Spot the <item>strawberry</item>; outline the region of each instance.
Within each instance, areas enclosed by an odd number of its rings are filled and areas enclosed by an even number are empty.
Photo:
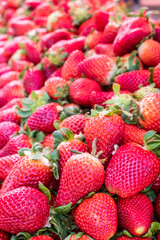
[[[144,145],[143,141],[143,137],[144,135],[147,131],[143,129],[139,128],[135,125],[133,125],[125,124],[125,132],[124,136],[123,143],[132,142],[134,142],[138,144],[143,146]]]
[[[152,187],[151,187],[153,191],[157,194],[160,192],[160,174],[155,180],[152,185]]]
[[[3,182],[13,167],[21,158],[19,154],[15,154],[11,155],[3,157],[0,158],[0,181],[2,181]]]
[[[24,95],[24,90],[21,82],[19,81],[13,81],[7,84],[1,89],[0,90],[0,107],[4,106],[6,104],[11,100],[15,98],[22,98],[26,95]]]
[[[39,63],[41,59],[40,58],[40,54],[37,49],[36,47],[37,47],[34,43],[33,41],[27,41],[24,46],[25,52],[26,50],[27,57],[29,61],[35,64],[38,64]]]
[[[18,116],[16,106],[11,107],[13,108],[8,108],[0,111],[0,123],[6,121],[13,122],[19,124],[20,124],[21,118]]]
[[[25,3],[25,5],[29,6],[29,8],[33,9],[40,5],[43,1],[44,0],[26,0]]]
[[[109,13],[101,10],[97,10],[95,13],[95,15],[94,15],[96,27],[98,31],[103,31],[106,25],[107,23],[108,25],[109,17]]]
[[[106,55],[101,54],[99,55],[95,55],[84,60],[78,64],[78,69],[79,73],[83,74],[88,78],[92,79],[96,81],[100,84],[105,86],[106,85],[110,85],[111,83],[111,77],[115,61],[114,59],[106,56]]]
[[[86,40],[86,44],[89,49],[90,49],[94,48],[97,44],[101,42],[102,40],[103,33],[101,31],[93,30],[87,35]]]
[[[96,193],[90,198],[84,199],[77,208],[75,212],[75,221],[79,228],[90,236],[96,240],[107,240],[111,238],[116,232],[117,228],[117,208],[115,203],[112,197],[107,194],[103,193]]]
[[[0,240],[9,240],[10,239],[10,235],[6,232],[2,230],[0,230]]]
[[[152,79],[155,84],[156,87],[160,89],[160,62],[155,68],[153,71],[153,74]]]
[[[151,27],[150,25],[145,18],[141,17],[133,17],[126,19],[121,26],[119,31],[115,39],[113,44],[114,46],[114,51],[115,55],[120,56],[124,55],[126,53],[130,52],[135,49],[137,44],[151,33]]]
[[[85,55],[79,50],[76,50],[74,51],[69,55],[62,68],[62,78],[66,79],[67,80],[73,79],[81,77],[81,76],[78,71],[78,64],[85,59]]]
[[[32,144],[31,146],[30,140],[28,136],[24,134],[20,134],[20,135],[15,136],[10,139],[7,143],[0,151],[0,157],[11,155],[18,153],[18,152],[21,148],[26,147],[31,148]]]
[[[0,65],[1,69],[0,70],[0,77],[3,73],[4,74],[11,71],[13,69],[9,66],[6,65],[1,67]]]
[[[76,204],[78,200],[84,197],[88,194],[93,191],[98,191],[101,187],[103,183],[104,179],[104,170],[102,165],[97,158],[94,157],[88,153],[81,153],[83,154],[74,155],[67,161],[63,169],[62,176],[61,174],[60,184],[56,199],[56,204],[59,206],[67,204],[71,202],[72,202],[72,205]]]
[[[6,53],[8,57],[11,57],[19,48],[20,50],[20,46],[19,43],[22,44],[23,44],[28,41],[30,40],[25,36],[20,36],[19,37],[15,37],[15,38],[11,40],[13,41],[9,41],[6,43],[4,48]]]
[[[15,80],[18,80],[19,78],[19,72],[14,71],[11,71],[7,72],[1,75],[0,78],[0,88],[2,88],[7,84]]]
[[[127,90],[131,92],[138,90],[139,85],[146,86],[150,84],[148,82],[150,74],[149,70],[136,70],[134,71],[123,73],[119,75],[115,78],[115,83],[117,83],[121,86],[121,90]]]
[[[139,145],[135,143],[131,142],[132,143],[127,143],[119,147],[119,148],[116,152],[112,157],[107,167],[106,172],[105,184],[108,191],[113,194],[117,194],[123,198],[132,196],[145,188],[151,184],[159,174],[160,165],[159,160],[152,152],[143,148]]]
[[[146,195],[139,193],[127,198],[122,198],[118,197],[117,202],[118,222],[119,226],[123,229],[125,229],[131,233],[132,235],[139,236],[147,232],[151,224],[153,216],[153,208],[152,203],[149,198]]]
[[[83,235],[79,238],[77,239],[81,240],[90,240],[90,239],[87,235]],[[71,240],[76,240],[76,237],[78,236],[74,235],[70,235],[72,236],[68,239]],[[78,235],[78,234],[77,233],[77,235]]]
[[[0,149],[4,147],[9,140],[10,138],[14,133],[19,131],[20,129],[19,125],[15,124],[17,123],[9,122],[4,122],[6,121],[0,123]]]
[[[110,116],[106,116],[102,114],[99,115],[95,117],[91,117],[90,119],[87,119],[84,129],[84,134],[90,153],[92,150],[92,143],[95,138],[97,138],[96,149],[97,147],[97,152],[102,151],[102,153],[99,158],[104,158],[106,159],[110,157],[112,152],[114,149],[114,145],[116,144],[120,144],[123,138],[125,129],[125,125],[123,121],[119,116],[115,114]]]
[[[158,41],[159,43],[160,41],[160,27],[156,27],[155,30],[156,35],[154,36],[154,40]]]
[[[146,236],[146,238],[142,237],[132,237],[131,239],[134,240],[151,240],[151,238],[147,238]],[[130,237],[125,236],[121,236],[116,239],[121,240],[130,240],[130,238]]]
[[[159,222],[160,220],[160,193],[159,193],[156,198],[154,205],[155,213],[156,217],[158,220]]]
[[[57,104],[55,103],[51,103],[44,105],[39,108],[34,112],[31,115],[28,119],[25,124],[25,127],[27,124],[31,131],[33,130],[37,130],[42,131],[45,133],[52,133],[55,129],[53,125],[53,123],[54,121],[59,119],[59,114],[57,108]]]
[[[145,65],[149,66],[153,66],[153,67],[159,64],[160,62],[160,43],[157,42],[157,41],[150,39],[149,39],[145,41],[139,46],[138,51],[138,55],[141,60]]]
[[[18,36],[24,35],[30,31],[35,28],[36,25],[35,24],[32,20],[26,19],[14,18],[10,24],[11,24],[11,28],[13,31],[13,35]]]
[[[10,172],[2,184],[1,193],[4,193],[12,190],[19,187],[23,186],[27,186],[39,189],[39,182],[41,182],[44,186],[48,186],[51,181],[53,177],[53,172],[51,171],[51,167],[48,159],[45,157],[40,152],[31,152],[33,151],[34,145],[30,153],[30,151],[24,151],[24,155],[26,155],[25,157],[21,157],[21,159],[16,163],[14,165]],[[38,153],[39,155],[35,160],[34,156],[34,153]],[[41,145],[35,144],[36,147],[39,147]],[[33,159],[32,157],[32,153],[33,153]]]
[[[121,26],[117,23],[113,21],[114,22],[109,22],[105,27],[104,29],[102,42],[105,43],[113,43],[114,40],[117,35],[118,31],[120,27]]]
[[[42,36],[38,44],[39,46],[40,51],[44,52],[45,50],[50,48],[52,45],[61,40],[66,40],[71,38],[70,35],[70,33],[65,29],[58,29],[53,32],[49,33],[48,33]]]
[[[107,105],[103,103],[105,102],[106,102],[106,101],[115,97],[115,93],[113,91],[109,92],[104,92],[92,91],[92,93],[90,95],[90,102],[93,109],[94,107],[94,105],[106,106]],[[120,89],[120,94],[130,94],[130,92],[129,91],[121,90]]]
[[[23,82],[24,88],[29,95],[31,92],[32,91],[39,89],[43,86],[44,82],[44,77],[43,73],[39,70],[35,68],[29,69],[29,70],[25,72],[23,78]]]
[[[97,54],[104,54],[110,57],[113,57],[114,55],[113,48],[113,44],[98,44],[95,46],[95,50]]]
[[[45,81],[45,83],[44,88],[47,93],[48,93],[51,98],[56,100],[61,97],[62,98],[66,98],[68,95],[68,88],[69,82],[63,78],[59,77],[51,77]]]
[[[40,235],[38,236],[33,237],[29,240],[52,240],[54,239],[49,236],[45,235]]]
[[[154,130],[158,132],[160,132],[160,123],[159,125],[160,119],[159,115],[160,103],[160,93],[151,93],[143,98],[140,103],[140,113],[143,117],[143,119],[139,118],[139,122],[142,127],[148,130]]]
[[[26,60],[19,60],[17,61],[12,61],[12,64],[11,65],[13,70],[16,71],[20,72],[24,71],[29,68],[33,67],[33,63],[30,62]]]
[[[42,67],[42,71],[46,80],[47,79],[55,72],[56,72],[56,67],[51,63],[50,62],[48,58],[47,57],[43,57],[41,60],[40,64],[42,64],[43,68]]]
[[[49,135],[45,136],[44,141],[42,143],[44,147],[44,148],[49,147],[53,150],[54,148],[54,139],[52,135],[53,134],[47,134]]]
[[[67,128],[71,130],[74,134],[84,133],[84,127],[86,122],[86,118],[85,115],[81,114],[76,114],[78,115],[73,115],[68,117],[61,122],[59,127],[60,129],[63,128]]]
[[[69,97],[72,102],[82,106],[85,107],[90,107],[90,100],[89,102],[90,93],[93,91],[102,91],[100,84],[91,79],[87,78],[79,78],[71,84],[69,91]]]
[[[49,216],[49,209],[48,200],[46,196],[36,189],[29,187],[21,187],[16,189],[15,189],[7,193],[3,194],[0,195],[0,229],[1,229],[8,232],[13,234],[17,234],[20,232],[26,231],[27,232],[32,233],[38,230],[43,227],[46,223]]]

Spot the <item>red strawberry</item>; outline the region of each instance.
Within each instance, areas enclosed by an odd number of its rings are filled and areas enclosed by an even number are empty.
[[[154,40],[158,41],[159,43],[160,41],[160,27],[156,27],[155,30],[156,35],[154,36]]]
[[[101,10],[97,10],[95,13],[95,15],[94,15],[96,27],[98,31],[103,31],[105,27],[106,24],[108,24],[109,18],[109,13]]]
[[[13,41],[9,41],[5,44],[4,49],[5,47],[5,51],[8,57],[11,57],[19,48],[20,50],[20,44],[22,44],[22,45],[26,43],[27,41],[31,41],[25,36],[20,36],[19,37],[15,37],[15,38],[11,40]]]
[[[103,34],[103,37],[102,42],[105,43],[113,43],[114,40],[117,35],[118,31],[120,27],[120,25],[118,23],[114,22],[109,22],[105,27]]]
[[[95,48],[96,45],[102,41],[103,33],[99,31],[95,30],[93,30],[87,35],[86,40],[86,44],[89,49]]]
[[[11,71],[13,69],[9,66],[5,65],[6,66],[0,66],[1,67],[0,72],[0,77],[3,73],[4,74]]]
[[[19,125],[15,124],[17,123],[9,122],[1,122],[0,125],[0,149],[4,147],[7,142],[8,142],[10,138],[14,133],[19,131],[20,129]]]
[[[90,100],[89,102],[90,93],[93,91],[102,91],[102,89],[100,85],[98,83],[91,79],[85,78],[79,78],[71,84],[69,91],[69,97],[72,102],[82,106],[85,107],[90,107]]]
[[[85,115],[81,114],[77,114],[79,115],[73,115],[68,117],[61,122],[59,127],[60,129],[63,128],[67,128],[71,130],[74,134],[84,133],[84,127],[86,122],[86,118]]]
[[[44,148],[49,147],[53,150],[54,148],[54,139],[52,135],[53,134],[48,134],[50,135],[45,136],[44,141],[42,143],[44,147]]]
[[[125,124],[125,132],[124,136],[123,143],[132,142],[134,142],[138,144],[143,146],[144,145],[143,141],[143,137],[144,135],[147,131],[143,129],[139,128],[135,125],[131,125]]]
[[[19,60],[17,61],[12,61],[12,65],[11,65],[13,70],[16,71],[20,72],[23,71],[24,71],[28,68],[29,68],[33,67],[33,63],[30,62],[26,60]]]
[[[160,89],[160,62],[155,68],[153,71],[153,74],[152,79],[156,86],[156,87]]]
[[[97,193],[90,198],[84,199],[77,208],[75,212],[75,221],[79,228],[90,236],[96,240],[107,240],[111,238],[116,232],[117,228],[117,210],[116,205],[112,197],[107,194],[103,193]]]
[[[160,193],[160,174],[155,180],[152,185],[152,191],[153,189],[156,194]]]
[[[112,157],[107,167],[106,171],[106,175],[105,184],[108,191],[113,194],[117,193],[121,197],[128,197],[132,196],[145,188],[151,184],[159,174],[160,165],[159,160],[152,152],[143,148],[139,145],[135,143],[131,142],[132,143],[127,143],[121,146]]]
[[[104,179],[104,170],[102,165],[99,161],[98,159],[87,153],[81,153],[83,154],[74,155],[67,161],[63,169],[63,170],[60,182],[60,186],[57,195],[56,200],[56,204],[59,206],[67,204],[71,202],[72,202],[72,205],[76,204],[78,200],[84,197],[88,194],[93,191],[98,191],[101,187],[103,183]]]
[[[22,105],[20,99],[21,98],[16,98],[9,101],[9,102],[2,107],[1,106],[0,111],[10,108],[17,106],[19,106],[21,109]]]
[[[11,107],[13,108],[8,108],[1,111],[0,112],[0,123],[6,121],[13,122],[19,124],[20,124],[21,118],[18,116],[16,106]]]
[[[9,240],[10,239],[10,235],[6,232],[2,230],[0,230],[0,240]]]
[[[79,34],[82,36],[86,36],[90,33],[92,29],[96,29],[95,19],[96,18],[92,17],[91,18],[81,24],[78,30]]]
[[[67,59],[64,64],[62,68],[62,78],[66,79],[67,80],[78,78],[81,76],[78,71],[78,64],[85,59],[85,55],[79,50],[76,50],[72,52]]]
[[[45,50],[50,48],[52,45],[61,40],[66,40],[71,38],[70,35],[70,33],[65,29],[58,29],[53,32],[49,33],[48,33],[42,36],[38,44],[39,44],[39,47],[40,51],[44,52]]]
[[[115,78],[115,83],[116,83],[120,84],[121,88],[121,90],[127,90],[131,92],[133,92],[139,89],[138,87],[141,86],[139,85],[146,86],[150,84],[148,82],[150,74],[149,70],[136,70],[134,71],[123,73],[119,75]]]
[[[53,125],[53,123],[54,121],[59,119],[59,114],[57,108],[57,104],[55,103],[50,103],[45,105],[44,105],[39,108],[34,112],[31,115],[26,122],[25,125],[29,125],[28,126],[32,132],[32,130],[37,130],[42,131],[45,133],[52,133],[55,129]]]
[[[11,24],[11,28],[13,31],[13,35],[18,36],[24,35],[28,32],[35,28],[35,24],[32,20],[26,19],[14,18],[10,24]]]
[[[139,46],[138,51],[138,55],[141,60],[145,65],[149,66],[153,66],[153,67],[160,63],[160,43],[154,40],[149,39],[145,41]]]
[[[69,82],[63,78],[59,77],[50,77],[50,78],[46,80],[44,87],[45,91],[48,93],[51,98],[56,100],[61,97],[64,98],[66,98],[68,95],[68,88]],[[59,88],[63,89],[61,92],[59,89]]]
[[[160,233],[158,233],[156,240],[160,240]]]
[[[99,84],[104,85],[110,85],[111,83],[111,77],[113,69],[115,62],[116,61],[112,58],[107,57],[106,55],[101,55],[101,54],[99,55],[95,55],[84,60],[78,64],[78,69],[79,73],[83,73],[86,77],[97,81]]]
[[[11,100],[15,98],[21,98],[25,97],[24,92],[24,90],[21,82],[19,81],[13,81],[7,84],[1,89],[0,90],[0,107],[4,106],[6,104]]]
[[[46,196],[36,189],[28,187],[22,187],[15,189],[7,193],[3,194],[0,195],[0,229],[1,229],[8,232],[13,234],[17,234],[24,231],[27,232],[32,233],[38,230],[43,227],[46,223],[49,216],[49,209],[48,200]],[[11,215],[12,212],[12,217]]]
[[[21,158],[22,157],[18,154],[14,154],[12,155],[11,155],[3,157],[0,158],[0,181],[2,181],[2,183],[10,172],[13,167]]]
[[[18,153],[19,150],[24,147],[31,148],[32,144],[31,146],[30,140],[28,136],[24,134],[20,134],[20,135],[15,136],[10,139],[7,143],[0,151],[0,157],[11,155]]]
[[[33,237],[29,240],[52,240],[54,239],[49,236],[45,235],[40,235],[38,236]]]
[[[125,236],[121,236],[116,239],[121,240],[131,240],[129,239],[136,240],[151,240],[151,238],[137,237],[132,237],[132,238]]]
[[[19,187],[26,186],[27,186],[39,189],[39,182],[41,182],[44,186],[48,186],[51,181],[53,177],[53,173],[51,170],[50,164],[48,159],[43,156],[43,154],[40,155],[40,152],[39,153],[40,156],[35,160],[32,158],[32,153],[30,152],[23,152],[27,154],[26,155],[25,157],[21,157],[21,159],[16,163],[14,165],[10,172],[4,181],[2,185],[2,187],[0,191],[1,193],[5,193]]]
[[[146,195],[139,193],[127,198],[122,198],[118,197],[117,202],[118,221],[119,227],[128,231],[133,235],[138,236],[139,236],[147,232],[151,224],[153,216],[153,208],[152,203],[149,198]]]
[[[90,95],[90,102],[93,109],[94,107],[94,105],[106,106],[106,104],[102,104],[108,100],[113,98],[114,96],[115,98],[115,93],[113,91],[109,92],[103,92],[93,91]],[[127,91],[120,90],[120,94],[131,94],[129,93],[131,92]]]
[[[23,84],[25,89],[28,94],[32,93],[30,92],[38,89],[39,89],[43,86],[44,82],[44,77],[43,73],[39,70],[35,68],[31,68],[27,71],[26,71],[23,77]]]
[[[15,80],[18,80],[19,78],[19,72],[14,71],[11,71],[7,72],[1,75],[0,78],[0,88],[2,88],[7,84]]]
[[[136,45],[137,44],[143,39],[151,33],[151,27],[150,25],[145,18],[139,17],[133,17],[125,20],[121,26],[119,31],[114,41],[114,52],[117,56],[121,56],[125,54],[126,53],[130,52],[135,49]]]
[[[90,239],[87,235],[83,235],[79,238],[77,239],[81,240],[90,240]],[[70,240],[76,240],[76,235],[72,235],[69,239]]]
[[[30,41],[26,42],[24,47],[26,51],[27,56],[29,61],[35,63],[33,64],[38,64],[40,61],[40,55],[36,47],[36,46],[33,41]]]
[[[95,50],[97,54],[104,54],[110,57],[113,57],[114,55],[113,48],[113,44],[98,44],[95,46]]]
[[[154,204],[155,214],[159,222],[160,220],[160,192],[157,196]]]
[[[151,93],[143,98],[140,103],[140,114],[144,115],[143,116],[143,121],[140,117],[139,120],[139,121],[141,125],[144,128],[148,130],[154,130],[158,132],[160,132],[160,117],[159,113],[160,109],[160,93]]]
[[[40,5],[43,1],[44,0],[26,0],[25,3],[25,5],[29,6],[29,8],[33,9]]]
[[[110,116],[106,116],[102,114],[95,117],[91,117],[90,119],[87,119],[84,129],[84,133],[87,144],[90,152],[92,151],[92,143],[95,138],[97,138],[97,144],[96,142],[97,152],[102,151],[102,153],[99,158],[106,158],[106,159],[111,156],[111,154],[114,149],[114,145],[116,144],[120,144],[122,140],[124,135],[125,125],[123,121],[119,116],[115,114]]]

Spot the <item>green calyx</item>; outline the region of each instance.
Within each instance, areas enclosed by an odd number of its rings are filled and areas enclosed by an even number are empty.
[[[73,22],[74,25],[77,26],[81,25],[84,22],[91,18],[92,15],[89,13],[89,9],[88,9],[83,6],[79,6],[81,7],[74,8],[72,7],[69,12],[72,18]]]
[[[53,132],[52,135],[54,139],[54,149],[56,149],[61,142],[65,141],[69,141],[74,139],[74,135],[72,131],[67,128],[62,128],[58,130]]]
[[[150,85],[145,87],[141,87],[139,90],[135,91],[132,95],[132,97],[138,100],[141,100],[146,96],[152,93],[156,92],[160,93],[160,90],[159,89],[154,87],[154,84],[152,84]]]
[[[47,56],[49,60],[54,66],[59,67],[63,65],[65,60],[68,56],[68,54],[66,51],[65,53],[63,49],[59,49],[57,52],[47,53],[46,56]]]
[[[143,137],[144,147],[150,151],[152,151],[156,156],[160,158],[160,135],[155,133],[157,132],[152,130],[150,131],[148,131]]]

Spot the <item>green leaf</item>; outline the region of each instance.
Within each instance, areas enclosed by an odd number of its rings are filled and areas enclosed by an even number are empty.
[[[42,193],[48,198],[49,202],[51,201],[51,194],[48,188],[44,186],[40,181],[39,183],[39,188]]]
[[[156,133],[156,131],[150,130],[152,131],[148,131],[148,132],[144,134],[143,139],[145,141],[149,140],[149,139],[153,138]]]
[[[61,128],[59,131],[63,133],[64,133],[68,140],[70,140],[74,139],[74,135],[72,131],[70,129],[66,128]]]
[[[156,198],[156,195],[154,191],[152,190],[149,191],[145,193],[151,201],[152,202],[154,202]]]
[[[36,141],[39,142],[43,142],[45,137],[45,134],[42,132],[38,132],[36,136]]]
[[[115,84],[114,82],[113,86],[113,90],[116,96],[120,96],[120,85],[119,84]]]
[[[132,238],[132,236],[127,230],[123,230],[123,233],[124,235],[130,237],[128,238]]]
[[[58,130],[56,132],[55,130],[52,134],[52,135],[54,139],[54,149],[56,149],[61,142],[66,141],[67,141],[67,140],[63,134]]]
[[[55,208],[54,211],[59,214],[62,214],[69,213],[71,210],[72,203],[69,203],[69,204]]]
[[[30,152],[31,150],[28,148],[21,148],[18,152],[19,155],[21,156],[25,156],[25,153],[23,152],[28,151]]]

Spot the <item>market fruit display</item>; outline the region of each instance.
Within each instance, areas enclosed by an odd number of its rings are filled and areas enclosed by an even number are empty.
[[[160,100],[160,20],[157,12],[149,11],[145,8],[130,12],[125,1],[103,0],[0,0],[0,7],[0,240],[130,240],[160,240]],[[152,15],[158,15],[156,20]]]

